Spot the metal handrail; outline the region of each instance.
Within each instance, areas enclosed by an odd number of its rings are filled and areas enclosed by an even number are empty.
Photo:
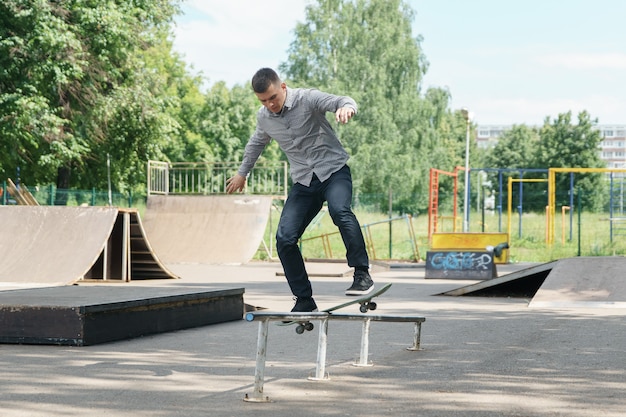
[[[368,358],[369,340],[369,329],[371,321],[398,322],[413,322],[415,327],[413,345],[406,350],[415,351],[420,351],[421,325],[426,319],[422,317],[413,316],[379,315],[318,312],[303,313],[291,312],[287,313],[273,312],[250,312],[245,315],[246,322],[259,321],[254,388],[252,395],[245,394],[244,401],[253,402],[270,402],[269,397],[263,394],[264,375],[267,352],[267,345],[270,321],[282,321],[307,322],[313,320],[319,320],[320,324],[317,359],[315,376],[308,378],[315,381],[329,379],[325,372],[327,342],[328,338],[328,324],[330,320],[363,320],[360,357],[359,362],[353,364],[357,366],[369,366]]]

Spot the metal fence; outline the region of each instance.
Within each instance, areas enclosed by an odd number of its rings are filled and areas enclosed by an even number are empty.
[[[113,192],[109,192],[95,189],[88,190],[72,189],[59,189],[55,186],[51,184],[44,186],[28,186],[20,185],[19,187],[28,191],[39,205],[57,205],[78,206],[82,205],[93,206],[102,206],[135,207],[139,202],[143,202],[143,197]],[[9,194],[6,182],[4,182],[0,188],[0,205],[15,205],[20,204]]]
[[[226,194],[226,180],[238,171],[240,163],[236,162],[201,163],[177,163],[157,161],[148,161],[148,194],[170,194],[203,195]],[[257,163],[248,176],[245,192],[247,194],[255,194],[270,195],[276,198],[283,199],[287,197],[288,177],[287,162],[273,162],[271,163]]]

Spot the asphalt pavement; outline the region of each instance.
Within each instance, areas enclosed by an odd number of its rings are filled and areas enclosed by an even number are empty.
[[[376,284],[393,283],[392,288],[378,299],[378,314],[423,315],[420,351],[407,351],[413,340],[413,326],[408,323],[371,322],[369,354],[373,367],[352,366],[359,354],[361,327],[360,322],[330,321],[326,364],[329,380],[315,381],[307,379],[316,369],[318,330],[297,335],[292,327],[270,325],[263,392],[272,402],[252,403],[243,401],[245,395],[253,392],[258,328],[257,322],[237,321],[85,347],[0,344],[0,413],[1,417],[75,416],[138,417],[201,416],[242,417],[332,416],[491,417],[571,416],[576,417],[620,417],[626,414],[626,308],[528,309],[529,299],[443,296],[437,294],[477,281],[424,279],[423,268],[390,269],[375,268],[373,275]],[[273,311],[289,311],[293,302],[279,264],[267,262],[240,266],[185,264],[167,265],[182,278],[178,280],[141,281],[110,285],[245,288],[244,301],[248,305]],[[344,264],[309,264],[317,303],[322,309],[346,301],[342,291],[351,284]],[[498,266],[500,275],[521,267],[517,265]]]

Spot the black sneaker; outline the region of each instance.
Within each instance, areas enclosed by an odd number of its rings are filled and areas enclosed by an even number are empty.
[[[318,310],[317,306],[313,298],[309,297],[305,298],[298,297],[294,306],[290,312],[317,312]]]
[[[371,292],[374,288],[374,283],[368,271],[360,270],[355,270],[352,286],[345,291],[345,294],[350,296],[355,295],[353,296],[365,295]]]
[[[307,298],[297,297],[295,304],[291,311],[292,312],[317,312],[318,310],[317,306],[313,298],[309,297]],[[282,322],[285,324],[291,323],[291,320],[283,320]]]

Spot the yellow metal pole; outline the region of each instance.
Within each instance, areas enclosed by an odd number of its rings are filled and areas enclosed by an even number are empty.
[[[564,247],[565,243],[565,212],[571,208],[568,206],[562,206],[562,218],[561,222],[562,236],[562,244]]]
[[[548,239],[546,239],[546,243],[550,245],[554,243],[554,216],[556,201],[556,180],[555,182],[556,174],[554,168],[550,168],[548,171],[548,211],[547,215],[548,227]]]
[[[546,238],[546,243],[548,243],[548,239],[550,239],[550,237],[548,231],[549,229],[550,231],[550,225],[548,221],[548,217],[550,216],[550,206],[546,206],[546,230],[544,234],[545,234]]]
[[[549,226],[550,238],[549,242],[551,245],[554,241],[555,229],[556,198],[556,173],[600,173],[619,172],[626,173],[626,168],[566,168],[560,167],[562,168],[549,168],[548,172],[549,182],[548,189],[550,214],[549,215]]]

